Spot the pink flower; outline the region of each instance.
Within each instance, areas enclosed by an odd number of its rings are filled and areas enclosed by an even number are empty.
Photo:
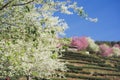
[[[99,45],[101,51],[104,51],[109,48],[109,46],[105,44],[100,44],[102,45]]]
[[[116,47],[120,49],[120,45],[118,44],[114,44],[113,47]]]
[[[112,56],[113,49],[111,48],[109,48],[105,50],[102,54],[102,56]]]
[[[83,50],[87,48],[88,46],[88,42],[86,37],[73,37],[71,42],[71,46],[74,47],[75,47],[79,50]]]
[[[112,56],[113,55],[112,52],[113,54],[113,49],[107,45],[106,44],[102,44],[98,47],[100,47],[101,55],[107,57],[108,56]]]

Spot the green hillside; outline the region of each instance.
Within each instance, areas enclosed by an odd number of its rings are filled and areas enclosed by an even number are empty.
[[[64,73],[62,74],[64,74],[66,78],[58,79],[59,78],[53,79],[51,80],[120,80],[120,59],[119,59],[120,57],[104,57],[93,54],[89,55],[88,54],[84,54],[84,52],[71,51],[67,51],[63,53],[65,55],[61,58],[63,59],[67,62],[69,63],[67,63],[68,71]]]
[[[66,52],[65,53],[65,54],[63,58],[67,61],[69,62],[67,66],[68,66],[69,69],[68,72],[65,73],[67,79],[65,80],[120,80],[120,61],[119,57],[110,57],[112,58],[98,56],[94,55],[89,55],[78,52],[71,52],[73,51],[69,52],[70,51]]]

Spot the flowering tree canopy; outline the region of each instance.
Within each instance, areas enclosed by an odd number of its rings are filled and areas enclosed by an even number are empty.
[[[87,48],[88,46],[88,42],[86,37],[73,37],[71,42],[71,46],[75,47],[79,50],[83,50]]]
[[[96,19],[92,19],[88,17],[85,13],[83,9],[83,7],[77,7],[77,3],[71,3],[71,2],[67,0],[63,1],[57,0],[0,0],[0,75],[3,76],[18,76],[23,75],[32,76],[43,77],[47,78],[54,75],[56,70],[59,70],[64,71],[65,69],[64,63],[63,63],[58,59],[53,57],[55,53],[56,55],[60,49],[56,48],[57,44],[58,46],[59,41],[57,38],[58,33],[59,34],[63,34],[65,29],[68,27],[65,21],[57,16],[53,16],[55,12],[59,12],[67,14],[71,14],[76,13],[87,20],[96,21],[98,20]],[[68,9],[73,9],[73,11],[72,12]],[[85,42],[86,46],[82,47],[83,48],[87,46]],[[60,55],[56,56],[59,57],[59,56]]]
[[[98,52],[99,51],[99,47],[95,42],[94,40],[89,37],[87,37],[87,39],[89,46],[88,44],[88,49],[89,49],[94,52]]]
[[[113,49],[107,45],[106,44],[102,44],[98,47],[100,47],[101,55],[104,56],[112,56],[113,54]]]
[[[120,45],[118,44],[114,44],[113,47],[116,47],[120,49]]]

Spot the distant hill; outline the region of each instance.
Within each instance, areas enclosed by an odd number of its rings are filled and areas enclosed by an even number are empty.
[[[120,46],[120,41],[95,41],[95,43],[99,45],[103,43],[108,44],[106,45],[113,46],[115,44],[119,44]]]

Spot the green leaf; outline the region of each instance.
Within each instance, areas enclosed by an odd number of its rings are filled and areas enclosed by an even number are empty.
[[[51,57],[53,59],[57,59],[58,57],[58,53],[53,53]]]

